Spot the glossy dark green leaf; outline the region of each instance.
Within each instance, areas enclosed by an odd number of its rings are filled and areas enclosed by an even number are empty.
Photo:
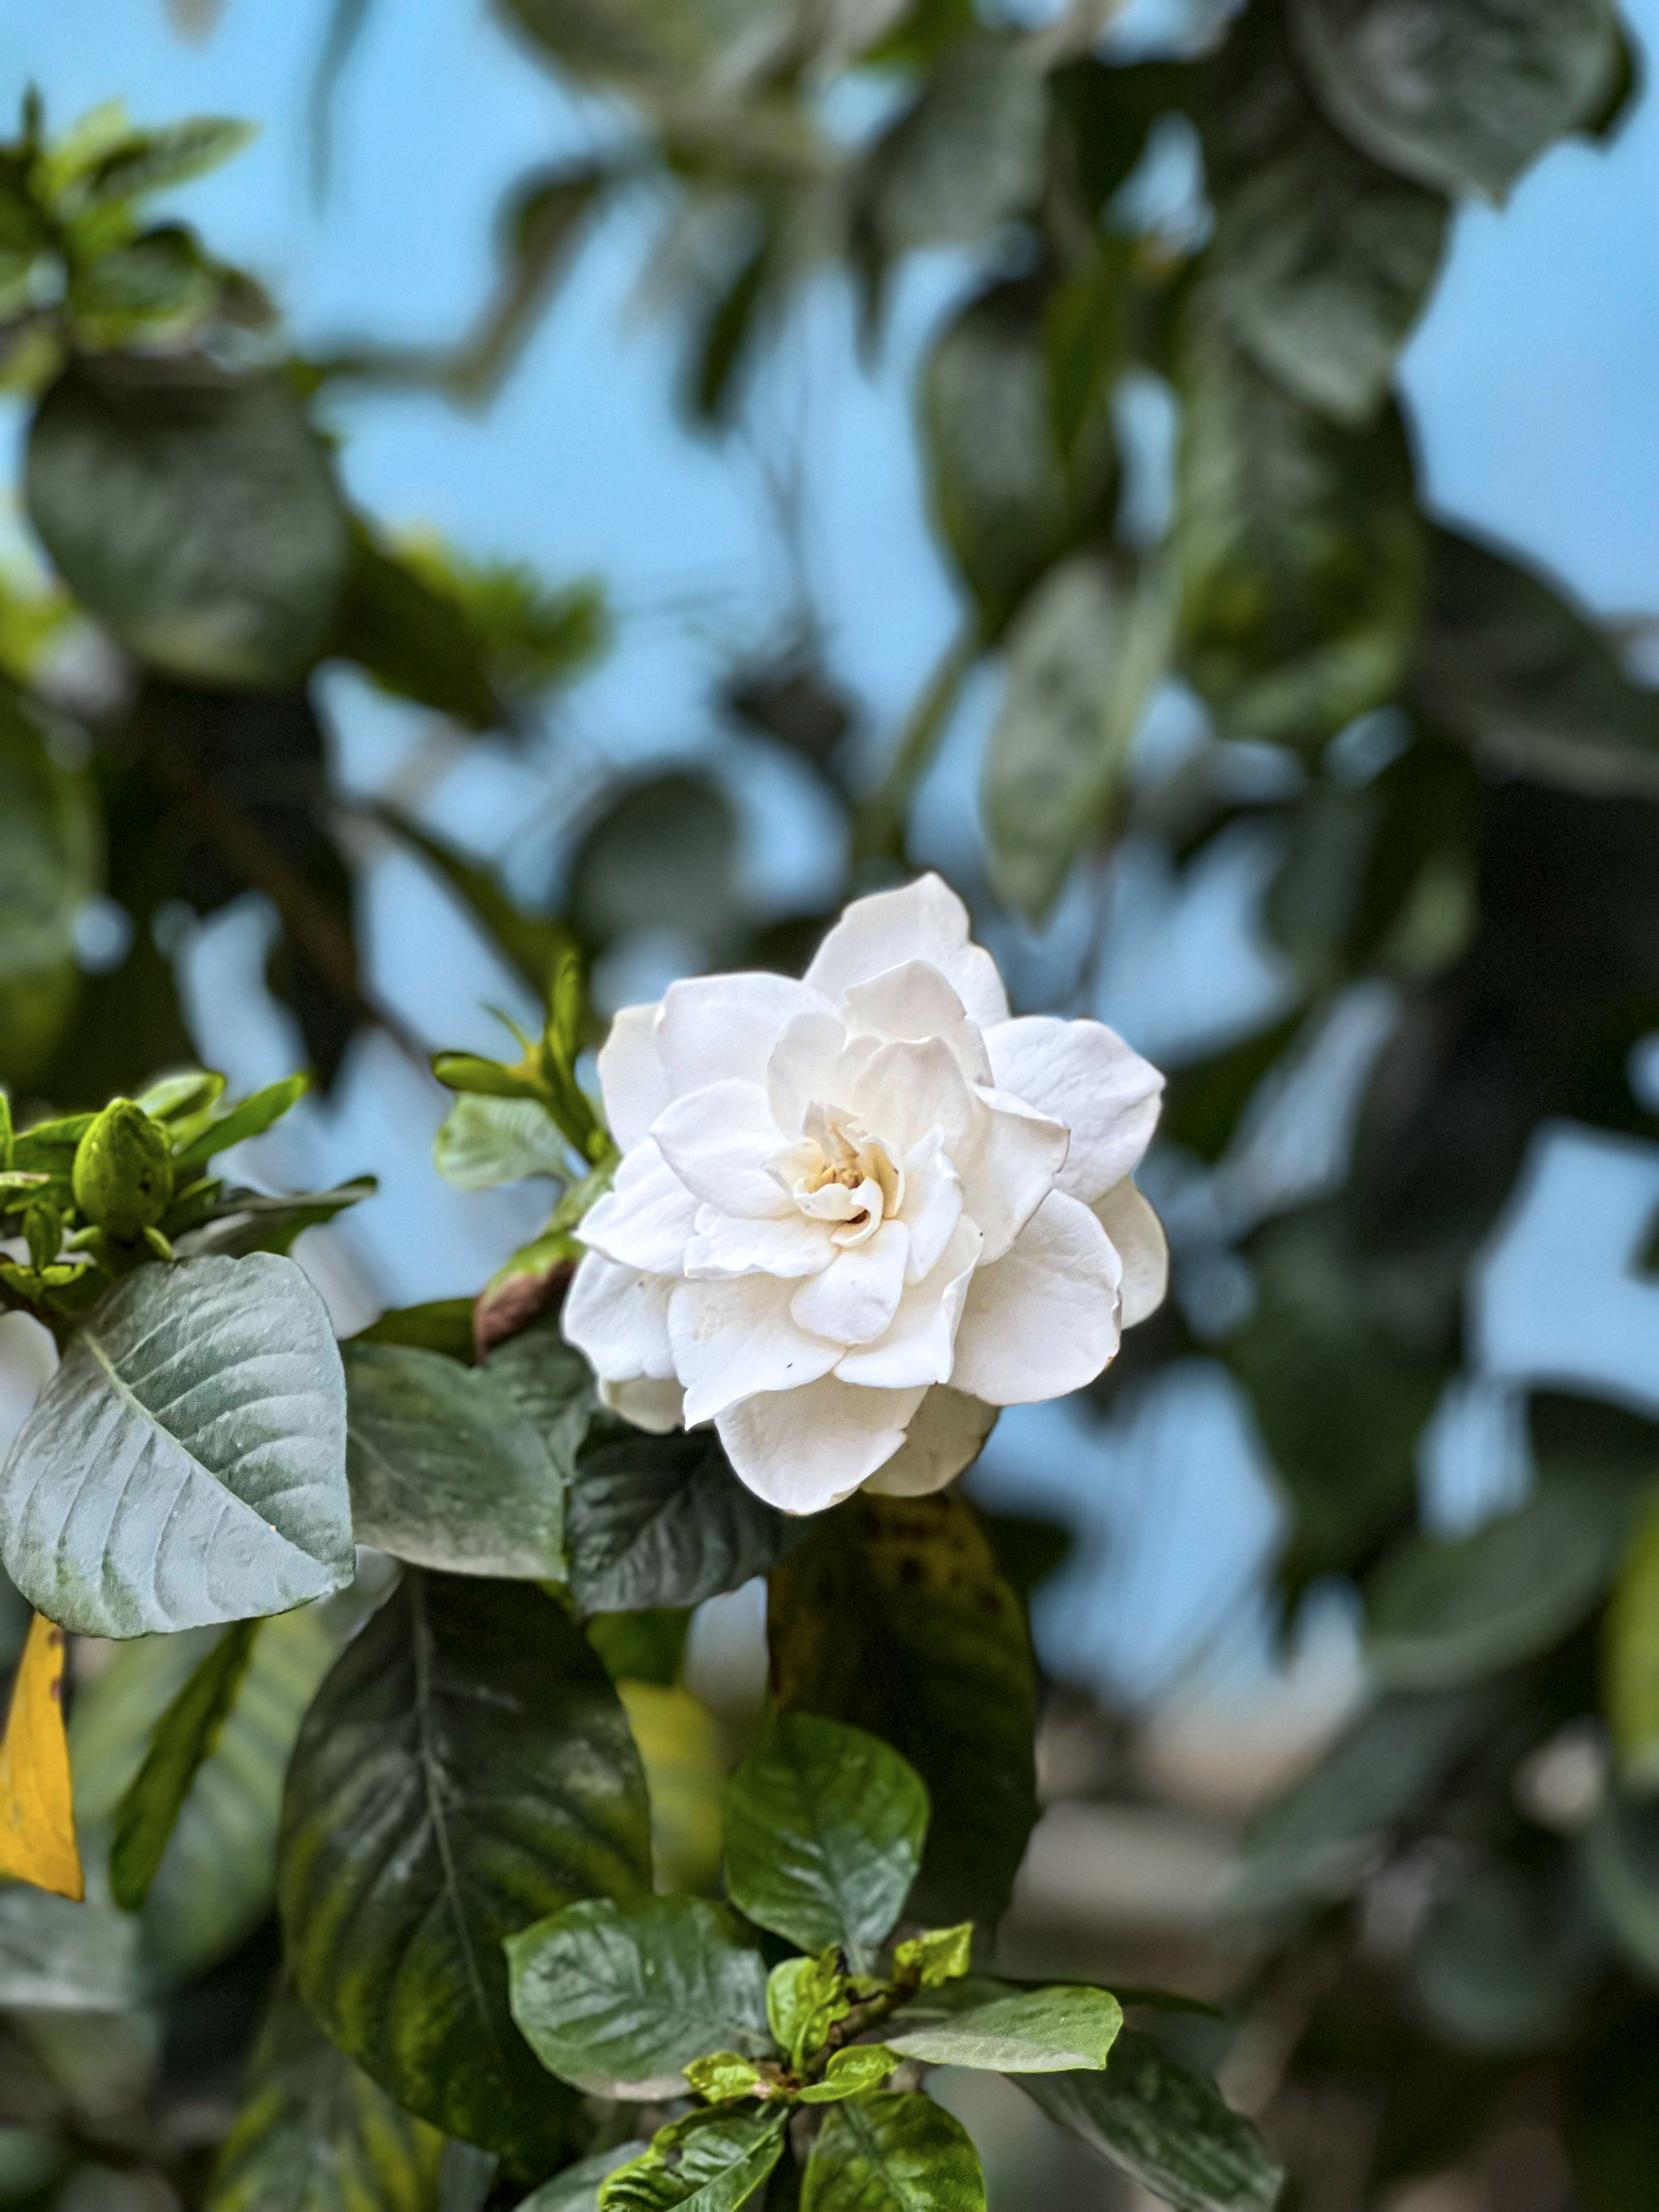
[[[644,1780],[623,1712],[599,1662],[562,1608],[534,1588],[411,1572],[344,1654],[313,1705],[290,1765],[283,1809],[279,1891],[290,1966],[302,1994],[331,2036],[406,2107],[456,2136],[544,2170],[569,2148],[574,2100],[549,2079],[512,2023],[504,1940],[585,1896],[637,1897],[649,1886],[649,1824]]]
[[[1122,2024],[1121,2008],[1112,1993],[1098,1988],[1059,1984],[947,2009],[912,2027],[908,2009],[895,2014],[884,2038],[892,2050],[927,2063],[1013,2074],[1052,2073],[1106,2066]]]
[[[617,2167],[638,2159],[649,2147],[644,2141],[632,2140],[592,2155],[561,2170],[522,2202],[518,2212],[599,2212],[599,2189],[604,2179]]]
[[[419,1565],[485,1577],[563,1580],[564,1488],[568,1470],[492,1369],[466,1367],[438,1353],[401,1346],[352,1344],[343,1350],[348,1396],[347,1460],[356,1539]]]
[[[416,1306],[389,1310],[371,1324],[344,1341],[353,1346],[398,1345],[436,1353],[470,1365],[474,1357],[473,1323],[473,1300],[468,1297],[428,1302]]]
[[[1552,1647],[1587,1616],[1604,1594],[1630,1523],[1630,1498],[1622,1486],[1562,1478],[1540,1486],[1524,1503],[1459,1540],[1417,1536],[1384,1562],[1369,1587],[1366,1656],[1371,1670],[1386,1687],[1406,1690],[1446,1688],[1485,1679]]]
[[[585,1613],[693,1605],[768,1571],[802,1538],[803,1526],[757,1499],[734,1476],[711,1431],[653,1436],[615,1425],[595,1435],[579,1459],[568,1503],[566,1535],[572,1593]]]
[[[856,1972],[867,1972],[902,1911],[921,1861],[928,1821],[927,1791],[913,1768],[886,1744],[860,1730],[805,1713],[781,1714],[732,1778],[723,1804],[727,1894],[749,1919],[813,1954],[840,1944]]]
[[[863,1729],[898,1749],[923,1778],[933,1816],[910,1915],[936,1924],[971,1917],[988,1930],[1003,1911],[1036,1812],[1032,1753],[1034,1689],[1028,1632],[1021,1604],[1002,1575],[970,1506],[952,1493],[903,1500],[862,1493],[812,1523],[806,1542],[771,1576],[769,1625],[775,1692],[780,1709],[817,1713]]]
[[[279,1995],[250,2063],[242,2104],[218,2159],[207,2200],[207,2212],[439,2212],[439,2179],[445,2141],[438,2131],[404,2111],[322,2033],[297,1996],[286,1987]]]
[[[1078,556],[1050,572],[1025,604],[1009,633],[1007,687],[984,761],[982,799],[993,884],[1000,897],[1035,922],[1046,918],[1079,850],[1102,827],[1151,693],[1164,674],[1171,641],[1171,608],[1165,582],[1156,572],[1125,575],[1094,556]]]
[[[241,380],[165,362],[128,362],[107,356],[66,373],[42,400],[30,433],[26,483],[29,515],[61,574],[86,607],[140,659],[192,682],[280,686],[300,678],[321,647],[346,576],[347,523],[325,454],[285,386],[275,379]]]
[[[1062,457],[1054,419],[1045,325],[1048,295],[1042,286],[1024,280],[997,285],[973,300],[942,332],[927,360],[921,386],[922,435],[933,512],[988,637],[999,635],[1035,582],[1075,544],[1096,532],[1106,517],[1117,465],[1109,418],[1100,410],[1076,440],[1069,464]]]
[[[766,2010],[766,1970],[758,1951],[742,1940],[725,1908],[701,1898],[653,1897],[620,1905],[608,1899],[586,1899],[526,1929],[507,1942],[513,2015],[537,2055],[550,2071],[589,2093],[651,2101],[685,2093],[682,2070],[690,2060],[721,2050],[759,2058],[773,2051]]]
[[[1433,532],[1426,620],[1410,685],[1412,699],[1431,722],[1497,767],[1585,793],[1650,797],[1659,791],[1659,693],[1631,680],[1610,641],[1553,584],[1508,556],[1448,529]]]
[[[73,765],[71,757],[32,715],[9,685],[0,686],[0,1079],[26,1083],[43,1070],[75,1003],[78,987],[73,932],[76,914],[98,887],[100,838],[95,793],[90,779]]]
[[[13,1444],[0,1475],[0,1543],[8,1572],[37,1609],[76,1632],[120,1638],[284,1611],[349,1584],[356,1571],[345,1477],[344,1392],[338,1353],[324,1302],[293,1261],[261,1254],[143,1267],[114,1287],[87,1318]]]
[[[1409,1981],[1416,2001],[1446,2040],[1464,2049],[1498,2057],[1541,2050],[1560,2040],[1601,1967],[1601,1943],[1564,1864],[1522,1864],[1482,1857],[1456,1866],[1443,1881],[1415,1936],[1409,1960]]]
[[[696,2112],[659,2131],[641,2159],[617,2169],[601,2183],[599,2196],[599,2212],[739,2212],[765,2182],[782,2154],[787,2112],[778,2110],[761,2114]]]
[[[1402,174],[1447,191],[1474,190],[1496,202],[1553,140],[1591,120],[1606,100],[1620,64],[1616,17],[1602,0],[1446,0],[1427,11],[1406,0],[1290,0],[1289,18],[1298,53],[1331,119],[1359,146]]]
[[[1268,2212],[1277,2202],[1285,2176],[1249,2123],[1230,2110],[1210,2083],[1190,2071],[1150,2038],[1125,2030],[1104,2071],[1020,2075],[1019,2083],[1053,2121],[1178,2212]]]
[[[1292,400],[1225,337],[1212,319],[1200,313],[1188,318],[1177,376],[1184,407],[1173,547],[1179,581],[1182,663],[1188,678],[1228,726],[1260,738],[1315,749],[1357,716],[1387,702],[1396,693],[1412,650],[1421,598],[1423,550],[1407,435],[1398,414],[1388,409],[1364,431],[1349,430]]]
[[[1380,166],[1328,125],[1307,97],[1284,44],[1278,9],[1257,3],[1235,27],[1214,67],[1206,127],[1206,165],[1218,211],[1213,240],[1204,262],[1206,295],[1237,342],[1294,397],[1352,425],[1374,416],[1386,393],[1397,356],[1424,305],[1443,258],[1449,211],[1444,197]]]
[[[213,1644],[158,1721],[143,1763],[117,1808],[110,1862],[111,1889],[117,1903],[130,1912],[142,1909],[197,1772],[214,1750],[247,1673],[259,1621],[232,1623]]]
[[[976,2150],[960,2123],[921,2093],[884,2093],[831,2106],[807,2165],[801,2191],[801,2212],[840,2212],[844,2206],[858,2212],[984,2212],[986,2188]]]
[[[716,950],[728,942],[737,920],[737,824],[728,799],[706,775],[674,771],[629,782],[614,792],[584,835],[572,860],[568,911],[585,942],[599,948],[630,933],[656,929],[691,935]]]
[[[1659,1798],[1651,1792],[1637,1793],[1617,1786],[1610,1788],[1582,1837],[1581,1861],[1592,1899],[1607,1928],[1632,1965],[1645,1979],[1659,1986]]]
[[[1410,1696],[1386,1696],[1349,1726],[1324,1759],[1288,1791],[1257,1814],[1247,1828],[1235,1856],[1229,1901],[1240,1912],[1264,1914],[1344,1895],[1369,1857],[1395,1826],[1424,1805],[1484,1739],[1503,1710],[1504,1698],[1490,1685]]]

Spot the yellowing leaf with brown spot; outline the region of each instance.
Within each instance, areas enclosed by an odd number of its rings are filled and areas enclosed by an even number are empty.
[[[65,1637],[63,1630],[38,1613],[33,1617],[15,1681],[3,1741],[0,1741],[0,1875],[19,1878],[77,1902],[84,1898],[84,1878],[75,1836],[70,1772],[63,1708]]]

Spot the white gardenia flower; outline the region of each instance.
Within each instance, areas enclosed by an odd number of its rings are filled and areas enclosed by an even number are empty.
[[[677,982],[659,1004],[622,1010],[598,1059],[605,1103],[622,1158],[613,1190],[588,1210],[578,1233],[586,1247],[564,1306],[563,1331],[592,1364],[606,1404],[647,1429],[714,1423],[736,1473],[757,1495],[792,1513],[820,1511],[860,1486],[908,1495],[940,1488],[975,1456],[1001,1407],[1055,1397],[1091,1381],[1117,1352],[1121,1328],[1150,1314],[1165,1293],[1168,1250],[1156,1216],[1128,1178],[1152,1139],[1164,1079],[1108,1028],[1091,1020],[1012,1018],[994,961],[970,941],[967,910],[939,878],[930,876],[848,906],[800,981],[770,974],[734,974]]]

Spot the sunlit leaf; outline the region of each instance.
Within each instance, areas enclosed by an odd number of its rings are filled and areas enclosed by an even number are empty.
[[[434,1160],[441,1176],[461,1189],[484,1189],[539,1176],[562,1181],[569,1171],[570,1154],[565,1140],[538,1100],[501,1099],[473,1093],[461,1095],[440,1127],[434,1146]]]
[[[1104,1989],[1057,1985],[994,1998],[985,2003],[951,2008],[916,2027],[908,2008],[896,2014],[885,2036],[892,2050],[927,2063],[1014,2074],[1051,2073],[1105,2066],[1121,2027],[1122,2014],[1117,1999]]]
[[[0,1468],[0,1516],[6,1569],[23,1592],[78,1632],[125,1637],[283,1611],[349,1584],[356,1572],[345,1478],[344,1388],[332,1330],[322,1300],[294,1262],[264,1254],[145,1267],[117,1285],[82,1326]]]

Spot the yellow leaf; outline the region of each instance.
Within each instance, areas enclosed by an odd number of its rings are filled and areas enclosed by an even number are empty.
[[[3,1741],[0,1741],[0,1875],[21,1879],[77,1902],[84,1898],[83,1874],[75,1837],[70,1771],[63,1710],[65,1635],[62,1629],[37,1613],[33,1620],[15,1678]]]
[[[719,1875],[722,1849],[720,1800],[726,1778],[718,1724],[713,1714],[687,1691],[626,1678],[616,1685],[644,1766],[649,1795],[655,1885],[659,1892],[702,1892],[713,1887]]]

